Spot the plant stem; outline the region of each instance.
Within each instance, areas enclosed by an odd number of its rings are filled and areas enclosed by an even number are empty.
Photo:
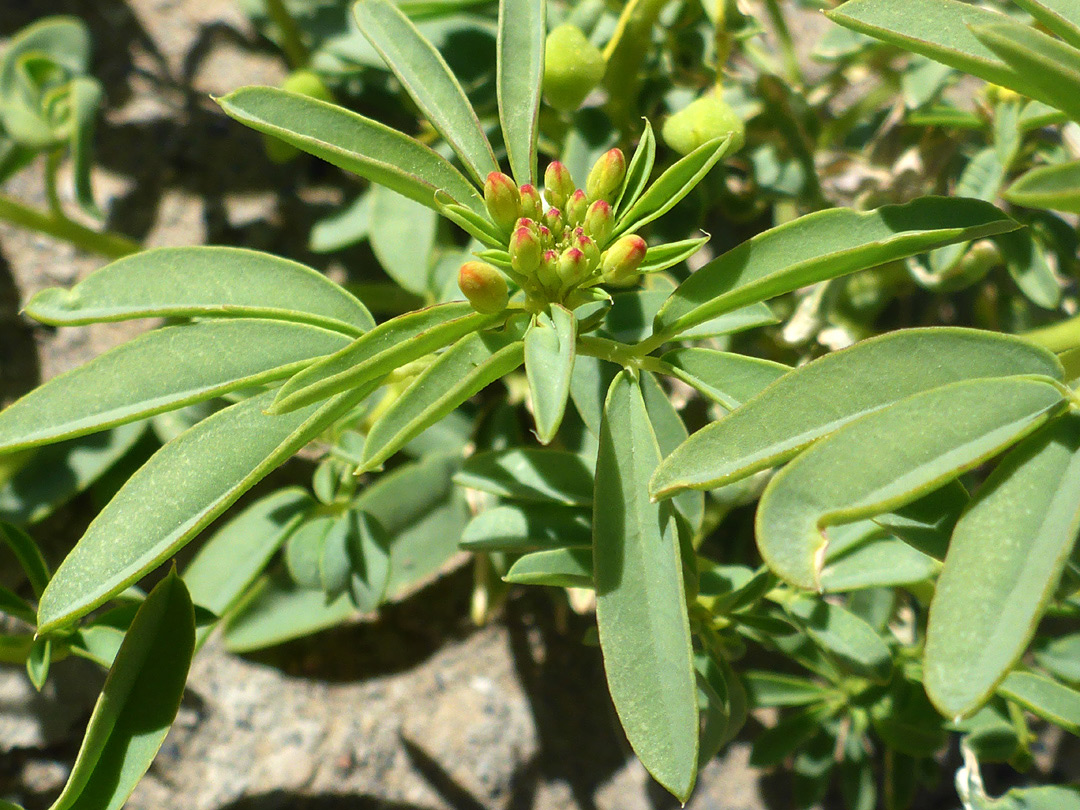
[[[617,126],[624,126],[629,122],[640,82],[641,65],[652,44],[652,30],[662,9],[669,0],[629,0],[624,7],[617,23],[616,29],[604,52],[606,67],[603,83],[609,94],[606,110]]]
[[[142,249],[139,244],[121,235],[109,232],[98,232],[84,226],[68,218],[61,212],[46,213],[27,206],[5,195],[0,194],[0,220],[5,220],[19,226],[40,232],[71,243],[81,249],[115,259],[137,252]]]
[[[791,33],[777,0],[766,0],[765,4],[767,13],[774,27],[781,49],[785,70],[788,80],[801,86],[805,84]]]
[[[62,155],[62,151],[57,149],[49,152],[46,159],[45,180],[45,188],[48,205],[53,217],[64,217],[62,205],[59,198],[57,176]]]
[[[310,59],[309,53],[303,42],[299,27],[282,0],[266,0],[267,11],[271,20],[277,29],[281,37],[281,47],[291,68],[297,70],[307,67]]]
[[[609,339],[592,336],[580,336],[577,340],[576,347],[578,354],[599,358],[629,368],[642,369],[656,373],[669,375],[669,368],[657,358],[640,354],[633,348]]]

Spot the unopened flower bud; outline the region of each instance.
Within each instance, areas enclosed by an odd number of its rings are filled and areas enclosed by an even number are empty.
[[[544,223],[556,239],[560,238],[565,230],[566,224],[562,212],[557,208],[552,207],[548,209],[544,216]]]
[[[732,108],[724,101],[711,93],[697,99],[683,109],[673,114],[666,120],[662,129],[662,137],[667,144],[678,153],[685,155],[711,140],[728,136],[732,137],[729,153],[740,149],[745,141],[745,125]]]
[[[534,274],[541,261],[543,249],[539,237],[526,227],[519,227],[514,232],[510,240],[509,249],[512,267],[520,274],[528,276]]]
[[[572,24],[566,23],[557,27],[550,32],[546,40],[543,85],[544,94],[550,105],[561,111],[572,112],[578,108],[592,89],[603,79],[606,65],[601,51],[587,39],[581,29]]]
[[[509,232],[522,215],[522,202],[519,190],[510,177],[500,172],[492,172],[488,175],[484,188],[485,205],[492,220],[501,231]]]
[[[574,246],[584,254],[588,263],[590,273],[600,264],[601,253],[596,243],[589,237],[583,233],[581,229],[577,230],[574,242]]]
[[[557,271],[557,267],[559,256],[554,250],[549,250],[544,253],[539,267],[536,272],[536,278],[543,287],[552,292],[557,291],[560,285],[560,280]]]
[[[569,171],[565,165],[558,161],[553,161],[548,166],[545,172],[544,182],[545,186],[545,194],[548,204],[559,209],[563,209],[575,189],[574,184]]]
[[[568,227],[575,228],[583,225],[588,208],[588,199],[584,191],[579,189],[574,191],[567,203],[565,219]]]
[[[622,186],[626,171],[626,163],[624,154],[617,147],[605,153],[599,158],[590,171],[586,185],[586,192],[589,200],[593,201],[601,199],[611,201]]]
[[[614,225],[614,218],[611,206],[606,200],[597,200],[588,208],[584,222],[584,232],[599,245],[606,244],[611,235]]]
[[[520,187],[520,193],[522,209],[522,216],[532,220],[538,220],[542,213],[542,203],[540,195],[536,187],[530,184],[525,184]]]
[[[538,236],[544,250],[550,250],[554,245],[555,239],[549,228],[545,225],[542,224],[538,226]]]
[[[644,260],[647,250],[647,243],[639,235],[629,235],[619,239],[604,253],[602,261],[602,271],[605,282],[617,284],[625,283],[634,277]]]
[[[468,261],[460,267],[458,280],[459,288],[476,311],[485,314],[497,314],[506,308],[509,298],[507,282],[500,272],[492,265],[478,261]]]
[[[588,277],[589,273],[588,261],[584,253],[575,246],[564,251],[558,259],[557,272],[560,280],[565,287],[575,287]]]
[[[534,235],[538,235],[539,230],[537,221],[526,217],[520,217],[514,225],[514,230],[524,227],[534,233]]]

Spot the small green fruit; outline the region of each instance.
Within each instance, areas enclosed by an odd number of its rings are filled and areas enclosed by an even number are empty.
[[[599,49],[589,42],[580,28],[568,23],[557,27],[548,34],[545,46],[545,65],[543,81],[543,92],[550,105],[558,110],[569,112],[576,110],[604,75],[606,64]]]
[[[326,102],[333,102],[335,97],[316,72],[309,70],[303,69],[292,72],[281,85],[281,89]],[[264,136],[264,149],[269,159],[274,163],[283,164],[296,157],[301,153],[299,149],[286,142],[271,136]]]
[[[496,314],[505,310],[509,299],[508,286],[505,279],[497,269],[491,265],[480,261],[468,261],[459,270],[459,288],[476,311],[483,314]]]
[[[731,135],[733,139],[731,152],[737,151],[745,143],[745,125],[728,103],[710,93],[699,98],[683,109],[667,118],[662,129],[662,136],[667,145],[682,155],[688,154],[706,142]]]

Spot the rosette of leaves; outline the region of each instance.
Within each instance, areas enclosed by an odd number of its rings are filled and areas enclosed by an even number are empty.
[[[298,491],[274,492],[224,526],[184,576],[197,604],[227,619],[227,636],[238,650],[316,628],[377,604],[415,569],[428,547],[456,540],[464,508],[449,482],[488,492],[501,502],[463,530],[470,547],[509,555],[509,581],[592,587],[611,698],[631,744],[649,771],[678,798],[688,797],[700,766],[742,725],[746,706],[732,663],[739,651],[729,628],[748,628],[764,639],[778,633],[778,610],[799,613],[766,577],[733,601],[703,587],[695,547],[706,528],[701,494],[664,497],[684,484],[687,431],[661,380],[678,378],[733,414],[780,389],[798,392],[775,414],[739,431],[734,447],[750,446],[762,432],[797,425],[797,440],[808,442],[843,424],[842,415],[895,415],[896,454],[886,454],[905,497],[955,477],[1043,425],[1068,426],[1069,395],[1054,357],[1011,338],[948,330],[903,334],[916,348],[896,351],[917,369],[894,371],[889,355],[862,360],[872,393],[839,382],[826,393],[806,371],[693,344],[775,321],[766,301],[814,283],[950,245],[1014,230],[1017,223],[983,200],[928,198],[866,212],[824,210],[765,232],[704,266],[679,285],[662,272],[699,250],[706,238],[650,246],[638,232],[675,206],[726,154],[730,139],[703,143],[650,182],[657,146],[648,127],[628,162],[609,153],[580,190],[556,168],[544,182],[548,203],[569,196],[584,216],[600,201],[588,234],[598,255],[553,225],[565,212],[525,208],[540,199],[536,155],[546,13],[540,0],[504,0],[500,6],[497,75],[502,140],[492,144],[453,74],[407,18],[386,0],[365,0],[355,8],[359,23],[454,157],[332,103],[274,88],[243,88],[219,100],[228,115],[436,211],[477,241],[484,295],[416,310],[376,325],[362,302],[311,269],[263,253],[214,247],[151,250],[112,263],[69,290],[45,290],[27,304],[28,315],[57,326],[162,316],[174,321],[41,386],[0,414],[0,452],[19,451],[211,401],[227,403],[179,432],[127,481],[52,576],[37,602],[38,637],[58,637],[176,553],[257,482],[312,441],[329,451],[315,478],[318,505]],[[426,456],[364,486],[353,473],[378,470],[486,387],[523,367],[537,436],[546,447],[524,440],[468,458]],[[556,279],[523,262],[521,229],[543,235],[535,213],[551,232]],[[954,427],[938,445],[906,408]],[[572,408],[588,436],[563,437],[560,424]],[[291,582],[263,572],[282,547]],[[633,249],[604,271],[605,256],[630,237]],[[942,462],[926,465],[914,449],[945,447]],[[845,649],[846,637],[821,631],[813,643]],[[857,405],[821,408],[839,389]],[[892,664],[878,657],[869,668],[879,680]],[[970,424],[954,415],[968,406],[979,416]],[[888,495],[881,512],[901,506]]]

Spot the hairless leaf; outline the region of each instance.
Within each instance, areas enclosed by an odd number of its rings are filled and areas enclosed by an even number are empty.
[[[38,636],[32,643],[31,647],[26,659],[26,672],[35,689],[40,692],[44,686],[48,676],[53,655],[53,646],[51,637],[45,636]]]
[[[139,608],[118,652],[88,725],[82,745],[65,787],[50,810],[119,810],[153,761],[179,708],[195,644],[195,616],[191,600],[181,579],[172,571],[151,592]]]
[[[478,181],[482,184],[487,174],[499,170],[492,149],[462,88],[439,53],[397,6],[387,0],[361,0],[353,5],[353,15],[360,29],[380,54],[424,115],[446,140]]]
[[[917,550],[939,561],[944,560],[954,528],[969,500],[968,492],[960,481],[954,481],[888,514],[874,516],[873,521]]]
[[[841,606],[800,596],[786,600],[784,606],[788,613],[797,620],[816,643],[833,654],[844,668],[856,675],[880,683],[888,682],[892,667],[892,657],[888,646],[875,630],[865,621]]]
[[[346,593],[328,603],[325,594],[319,590],[299,589],[283,577],[279,579],[267,578],[258,583],[250,596],[227,621],[224,636],[225,647],[231,652],[242,653],[267,647],[338,625],[358,612]]]
[[[647,250],[644,261],[639,269],[641,273],[654,273],[666,270],[692,257],[710,238],[706,236],[697,238],[650,246]]]
[[[21,58],[29,54],[45,54],[75,74],[84,73],[89,66],[91,46],[90,31],[79,18],[71,16],[50,16],[39,19],[21,30],[6,43],[0,62],[0,102],[17,91],[16,80],[17,64]]]
[[[644,129],[634,153],[627,168],[626,177],[614,207],[614,216],[619,217],[623,211],[634,205],[646,188],[654,166],[656,149],[655,136],[649,121],[645,118]]]
[[[613,295],[613,304],[605,316],[602,327],[603,332],[624,343],[647,341],[650,345],[657,341],[652,337],[655,314],[669,297],[665,290],[638,290]],[[677,336],[675,340],[691,340],[733,334],[761,326],[775,324],[778,320],[770,308],[764,303],[759,303],[708,319]]]
[[[515,561],[503,579],[508,583],[530,585],[544,585],[560,587],[593,588],[593,553],[591,548],[559,548],[531,552],[524,555]]]
[[[499,236],[493,224],[488,218],[467,207],[453,203],[442,202],[436,194],[435,201],[435,207],[440,214],[458,226],[468,234],[489,247],[505,250],[507,241]]]
[[[806,705],[826,701],[831,695],[828,687],[801,677],[768,671],[750,671],[743,674],[747,697],[754,708],[769,707],[789,707]]]
[[[16,526],[0,521],[0,539],[10,550],[15,557],[26,576],[35,594],[39,597],[46,587],[51,576],[47,563],[39,547],[27,533]]]
[[[727,408],[734,409],[758,394],[769,385],[791,371],[790,367],[777,363],[743,355],[700,348],[684,348],[673,350],[663,355],[661,360],[671,368],[671,374]]]
[[[384,187],[376,186],[371,189],[371,217],[368,238],[373,252],[387,274],[404,289],[422,297],[429,292],[431,256],[437,235],[439,216],[436,211],[425,207]]]
[[[1020,226],[994,206],[984,201],[956,198],[925,197],[903,205],[886,206],[866,213],[845,209],[833,209],[812,213],[756,236],[696,271],[673,292],[656,317],[656,332],[670,337],[717,315],[790,292],[804,286],[879,265],[956,242],[964,242],[1013,230]]]
[[[903,541],[895,538],[878,538],[836,556],[830,556],[820,575],[821,589],[826,592],[843,592],[876,587],[888,587],[926,581],[936,574],[940,566],[933,558],[917,550]]]
[[[935,328],[904,330],[867,340],[847,349],[824,356],[785,375],[731,414],[699,431],[662,463],[651,484],[653,494],[663,496],[686,487],[708,489],[735,481],[785,461],[811,443],[856,418],[911,395],[961,380],[1026,375],[1061,379],[1063,371],[1053,354],[1015,337],[969,329]]]
[[[148,250],[113,262],[69,289],[50,288],[37,293],[26,306],[26,313],[45,324],[66,325],[156,317],[247,317],[294,321],[319,326],[355,336],[375,326],[370,313],[357,299],[321,274],[301,264],[264,253],[239,248],[202,246]]]
[[[500,120],[505,144],[513,175],[518,184],[536,184],[536,146],[540,100],[540,91],[544,68],[546,20],[546,0],[500,0],[497,45],[497,91]]]
[[[605,395],[619,369],[616,365],[588,355],[579,355],[576,359],[572,373],[570,394],[576,410],[589,431],[595,436],[599,436]]]
[[[100,217],[101,213],[94,200],[91,188],[91,170],[92,164],[91,149],[96,117],[104,95],[101,85],[94,79],[83,77],[77,77],[70,82],[69,99],[71,122],[71,133],[70,138],[76,200],[81,208],[88,214],[95,217]]]
[[[1080,160],[1067,163],[1036,168],[1026,173],[1019,178],[1005,191],[1004,196],[1008,201],[1020,206],[1061,211],[1080,214]]]
[[[1080,48],[1080,7],[1075,0],[1013,0],[1017,4],[1029,12],[1037,21],[1075,47]]]
[[[683,582],[680,543],[675,520],[670,505],[649,501],[646,484],[661,456],[638,383],[625,369],[614,379],[605,402],[597,464],[593,532],[593,546],[598,628],[610,693],[629,742],[649,772],[679,799],[685,802],[695,783],[698,741],[697,687]]]
[[[348,578],[348,589],[353,602],[360,610],[367,612],[375,611],[384,599],[390,582],[391,566],[391,548],[393,541],[383,525],[373,516],[359,509],[354,509],[349,512],[350,530],[347,540],[347,550],[351,567]]]
[[[274,393],[268,392],[232,406],[210,416],[161,448],[128,480],[96,518],[56,572],[41,598],[38,614],[40,630],[52,630],[68,624],[108,600],[173,554],[253,485],[286,460],[374,389],[377,383],[360,390],[341,395],[320,406],[281,416],[268,416],[264,412]]]
[[[431,207],[435,207],[434,193],[441,190],[457,202],[479,213],[484,213],[483,202],[474,186],[444,158],[423,144],[389,127],[333,104],[276,88],[252,86],[241,88],[217,100],[227,115],[256,130],[271,135],[345,170],[350,171]]]
[[[972,26],[972,33],[1003,60],[1040,91],[1040,98],[1064,112],[1075,121],[1080,121],[1080,51],[1033,27],[1010,21]]]
[[[1057,637],[1037,646],[1034,653],[1034,657],[1039,666],[1047,670],[1054,676],[1074,686],[1080,684],[1080,633],[1072,633]]]
[[[648,417],[662,457],[671,452],[688,438],[688,432],[681,416],[669,398],[668,394],[651,373],[643,371],[640,374],[640,386]],[[686,520],[691,530],[696,533],[700,530],[704,520],[705,506],[704,493],[688,491],[676,495],[672,501],[673,506]]]
[[[967,380],[917,394],[851,422],[795,458],[771,480],[760,501],[756,521],[757,544],[763,558],[776,575],[799,587],[819,590],[828,544],[827,528],[884,513],[908,503],[987,460],[1052,417],[1064,402],[1058,386],[1049,382],[1016,378]]]
[[[381,324],[346,347],[301,371],[280,388],[270,409],[270,413],[285,413],[367,383],[443,347],[468,334],[492,325],[502,316],[476,313],[468,302],[452,302],[408,313]]]
[[[460,548],[471,551],[499,551],[520,552],[555,547],[587,546],[591,544],[592,533],[590,516],[583,510],[552,505],[508,504],[485,510],[471,520],[461,536]]]
[[[1054,591],[1075,542],[1080,516],[1080,417],[1071,415],[1060,418],[1021,444],[1005,458],[974,498],[955,528],[930,610],[924,666],[926,689],[937,707],[949,717],[966,714],[983,703],[1025,650]]]
[[[1060,304],[1062,293],[1062,286],[1048,260],[1044,249],[1031,235],[1029,231],[1016,231],[1000,235],[995,240],[1004,260],[1010,275],[1027,298],[1037,305],[1046,309],[1055,310]]]
[[[577,321],[572,313],[560,305],[555,304],[550,307],[550,314],[542,312],[535,316],[524,337],[524,360],[538,441],[546,445],[554,439],[565,413],[574,365],[577,334]]]
[[[480,453],[469,458],[454,479],[457,484],[513,499],[536,502],[553,502],[573,506],[587,506],[593,503],[593,474],[581,456],[566,451],[545,449],[516,448],[507,450]]]
[[[1051,679],[1039,674],[1027,672],[1011,672],[997,689],[998,694],[1018,703],[1036,715],[1073,734],[1080,736],[1080,693]]]
[[[484,388],[517,368],[523,361],[522,344],[499,335],[473,333],[466,336],[445,352],[415,380],[372,426],[365,441],[360,472],[376,469],[418,435]]]
[[[285,565],[291,579],[301,588],[320,590],[322,585],[320,563],[325,545],[330,534],[337,533],[345,538],[347,527],[340,515],[319,515],[301,523],[289,536],[286,542],[284,556]]]
[[[776,766],[820,732],[824,723],[837,711],[827,704],[815,704],[800,709],[781,718],[779,722],[758,735],[753,744],[749,761],[752,766],[762,768]]]
[[[299,323],[256,319],[201,321],[149,332],[43,384],[0,413],[0,452],[39,445],[90,433],[211,398],[232,390],[259,385],[292,374],[319,357],[332,353],[349,344],[346,335]]]

